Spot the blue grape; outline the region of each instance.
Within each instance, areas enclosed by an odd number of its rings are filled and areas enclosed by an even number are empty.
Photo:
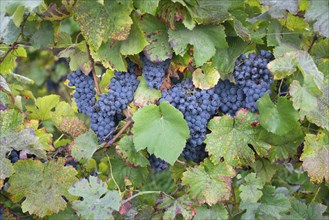
[[[215,88],[215,92],[219,95],[219,107],[221,111],[225,114],[228,114],[233,117],[238,110],[245,107],[245,95],[242,89],[239,87],[235,85],[228,80],[219,80],[219,81]]]
[[[168,169],[169,165],[168,163],[152,154],[153,155],[150,155],[148,159],[152,168],[157,172],[161,172],[162,171]]]
[[[163,80],[165,75],[165,72],[169,65],[170,61],[170,59],[167,59],[167,60],[163,62],[156,63],[149,61],[142,53],[141,58],[143,65],[143,70],[142,70],[144,74],[146,83],[150,89],[160,89]]]
[[[251,53],[247,56],[243,54],[236,60],[233,74],[235,78],[236,83],[243,91],[245,95],[245,107],[251,111],[254,112],[258,110],[256,104],[257,100],[267,93],[270,93],[270,87],[273,82],[271,73],[267,68],[267,64],[274,59],[273,55],[271,53],[261,49],[260,54]]]
[[[95,97],[96,93],[94,89],[94,81],[91,75],[92,74],[87,75],[83,74],[81,70],[80,69],[78,70],[73,72],[66,78],[70,81],[69,84],[71,86],[75,86],[76,88],[73,96],[75,99],[79,112],[88,115],[88,112],[90,112],[92,107],[94,106],[96,102],[96,98]]]

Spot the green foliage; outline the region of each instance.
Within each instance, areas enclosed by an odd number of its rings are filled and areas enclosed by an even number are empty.
[[[204,0],[36,0],[30,1],[1,1],[0,18],[0,205],[4,210],[3,219],[238,219],[328,219],[329,173],[328,169],[329,101],[329,39],[328,0],[291,0],[279,1],[269,0],[214,1]],[[275,58],[267,66],[274,78],[270,93],[258,100],[258,111],[253,113],[241,108],[234,117],[223,114],[220,108],[208,122],[205,141],[202,145],[208,154],[206,159],[198,163],[184,159],[183,150],[190,136],[188,124],[180,111],[166,102],[159,102],[160,98],[181,79],[192,77],[194,86],[203,91],[214,87],[221,78],[235,83],[233,73],[236,59],[242,54],[258,53],[262,50],[272,52]],[[72,97],[74,88],[68,87],[67,73],[79,69],[85,74],[93,73],[94,87],[100,86],[100,95],[97,90],[96,100],[109,91],[109,84],[116,71],[127,71],[127,58],[136,64],[133,69],[140,82],[131,102],[122,114],[115,117],[116,128],[110,132],[113,139],[106,143],[100,143],[95,133],[89,129],[94,120],[80,113]],[[145,81],[140,57],[142,53],[150,60],[156,63],[171,59],[160,90],[149,89]],[[167,170],[156,173],[148,159],[151,153],[169,163]]]
[[[133,117],[134,122],[133,130],[135,147],[137,151],[147,148],[148,152],[172,164],[176,161],[184,148],[189,135],[189,129],[187,124],[183,117],[182,113],[166,102],[162,102],[159,106],[153,105],[149,105],[142,108],[135,113]]]

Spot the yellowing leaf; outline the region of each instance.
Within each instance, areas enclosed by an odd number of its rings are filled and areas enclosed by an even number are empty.
[[[220,77],[219,72],[210,64],[205,64],[200,68],[196,69],[193,73],[193,83],[196,88],[205,89],[209,89],[214,87],[217,83]]]
[[[312,181],[320,183],[324,180],[329,183],[329,137],[328,132],[321,132],[316,135],[310,134],[306,134],[305,141],[304,150],[300,158],[303,162],[303,167],[308,173]]]
[[[64,196],[70,201],[73,197],[68,192],[69,187],[78,179],[74,176],[78,173],[73,167],[63,167],[64,159],[60,159],[56,162],[52,161],[45,163],[37,160],[29,159],[27,160],[21,160],[14,164],[15,173],[9,180],[10,186],[8,190],[14,202],[20,202],[25,196],[25,199],[22,203],[22,208],[23,212],[29,212],[30,214],[34,214],[42,218],[42,217],[56,213],[66,208],[66,201],[61,197]]]
[[[210,205],[213,205],[220,201],[224,201],[229,199],[231,194],[231,180],[236,174],[234,169],[230,166],[226,164],[222,163],[215,165],[208,159],[207,159],[197,167],[192,168],[188,168],[186,172],[184,172],[182,180],[182,184],[189,187],[189,195],[191,199],[194,199],[200,204],[206,203]]]

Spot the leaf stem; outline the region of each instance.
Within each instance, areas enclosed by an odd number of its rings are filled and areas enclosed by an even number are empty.
[[[107,148],[113,144],[118,138],[127,128],[133,124],[133,120],[130,118],[129,117],[126,123],[114,137],[103,146],[103,148]]]
[[[175,199],[175,198],[161,191],[141,191],[143,192],[138,192],[138,193],[128,198],[127,199],[122,201],[121,204],[124,204],[139,196],[147,194],[162,194],[166,196],[172,198],[170,199]]]
[[[115,179],[113,175],[112,165],[109,157],[107,153],[106,155],[110,166],[110,175],[114,183],[118,189],[118,190],[121,197],[122,193],[118,184]]]
[[[101,94],[100,88],[98,83],[95,69],[95,64],[93,58],[91,57],[91,53],[89,45],[88,45],[86,41],[87,52],[88,54],[88,58],[91,64],[92,72],[93,77],[96,91],[97,95],[100,96]]]

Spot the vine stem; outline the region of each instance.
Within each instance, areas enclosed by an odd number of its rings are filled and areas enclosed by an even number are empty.
[[[113,175],[112,165],[109,157],[107,153],[106,155],[110,166],[110,174],[112,179],[114,183],[118,189],[120,195],[122,195],[122,193],[118,184],[115,179]]]
[[[103,146],[103,148],[107,148],[113,144],[118,138],[127,128],[133,124],[133,120],[130,118],[129,117],[126,123],[114,137]]]
[[[92,59],[90,48],[88,44],[87,43],[86,41],[87,52],[88,54],[88,58],[91,64],[92,72],[93,77],[96,90],[97,95],[100,96],[101,94],[100,88],[98,83],[95,69],[95,64],[93,58]]]
[[[121,204],[124,204],[139,196],[147,194],[164,194],[166,196],[172,198],[170,199],[175,199],[175,198],[161,191],[142,191],[144,192],[139,192],[136,194],[130,197],[125,200],[122,201]]]

